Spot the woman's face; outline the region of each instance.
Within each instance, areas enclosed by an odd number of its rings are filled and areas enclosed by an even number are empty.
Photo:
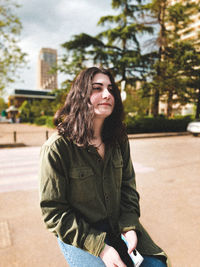
[[[109,76],[106,75],[101,73],[97,73],[94,77],[92,81],[92,85],[93,89],[92,93],[90,97],[90,101],[94,108],[94,113],[96,118],[100,118],[104,119],[109,116],[110,116],[114,108],[115,100],[113,95],[112,92],[113,89]]]

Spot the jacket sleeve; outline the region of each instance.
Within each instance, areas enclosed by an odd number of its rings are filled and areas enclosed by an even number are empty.
[[[127,140],[125,143],[121,145],[121,150],[123,161],[123,168],[122,179],[121,192],[120,213],[120,218],[119,222],[120,230],[121,232],[125,232],[130,230],[134,230],[139,231],[140,227],[139,219],[140,215],[139,199],[139,195],[136,189],[135,175],[130,154],[130,146],[127,138]]]
[[[50,147],[51,146],[44,145],[41,150],[40,159],[40,168],[39,172],[40,188],[40,205],[44,221],[48,229],[52,232],[64,242],[80,248],[85,250],[96,256],[100,255],[100,252],[104,245],[104,241],[106,234],[105,232],[100,232],[91,227],[82,217],[77,215],[71,207],[67,199],[68,185],[69,181],[61,161],[59,153],[55,150]]]

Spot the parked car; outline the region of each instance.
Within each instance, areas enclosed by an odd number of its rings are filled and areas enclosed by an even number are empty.
[[[199,133],[200,135],[200,119],[197,119],[197,120],[190,122],[187,127],[187,131],[193,134],[194,136],[198,136]]]
[[[12,121],[12,120],[2,116],[0,116],[0,123],[11,123]]]

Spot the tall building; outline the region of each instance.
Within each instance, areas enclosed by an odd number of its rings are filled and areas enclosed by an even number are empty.
[[[37,87],[40,89],[50,89],[52,90],[57,88],[58,87],[57,80],[57,74],[56,72],[52,72],[52,68],[57,66],[57,50],[49,48],[42,48],[40,51],[38,61],[38,72]]]
[[[200,31],[200,12],[199,12],[190,17],[191,21],[187,28],[183,29],[185,30],[180,31],[182,41],[183,40],[191,40],[196,41],[196,44],[199,45],[200,45],[199,37]],[[169,3],[172,5],[178,3],[183,3],[183,4],[187,2],[188,1],[182,0],[169,0]],[[199,4],[199,0],[191,0],[188,2]]]

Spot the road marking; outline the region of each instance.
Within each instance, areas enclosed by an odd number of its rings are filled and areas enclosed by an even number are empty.
[[[11,246],[11,239],[8,223],[7,221],[0,221],[0,249],[6,248],[10,246]]]
[[[145,165],[135,162],[134,163],[134,168],[136,173],[147,173],[155,171],[155,168],[151,167],[143,166]]]
[[[20,148],[0,150],[0,192],[9,192],[13,191],[24,190],[37,189],[39,185],[38,177],[39,165],[39,155],[40,147],[31,147],[29,148]],[[137,162],[133,162],[136,174],[139,173],[147,173],[155,171],[155,169]]]
[[[31,175],[26,175],[28,176],[24,177],[21,175],[21,177],[9,178],[1,179],[0,182],[0,186],[4,185],[8,185],[12,183],[20,183],[24,184],[22,183],[29,181],[29,182],[33,181],[37,181],[37,176],[33,175],[29,174]]]
[[[23,190],[38,189],[38,181],[39,159],[39,155],[40,147],[28,147],[30,148],[24,147],[26,148],[5,149],[0,151],[0,192],[9,192],[14,191]]]
[[[33,174],[35,173],[37,177],[38,170],[39,168],[36,164],[36,166],[29,165],[27,166],[22,166],[24,167],[18,166],[14,166],[16,167],[12,169],[10,168],[5,169],[1,170],[0,171],[0,178],[2,179],[6,179],[6,181],[9,177],[13,177],[11,178],[15,179],[15,177],[20,177],[25,176],[26,178],[26,175]]]

